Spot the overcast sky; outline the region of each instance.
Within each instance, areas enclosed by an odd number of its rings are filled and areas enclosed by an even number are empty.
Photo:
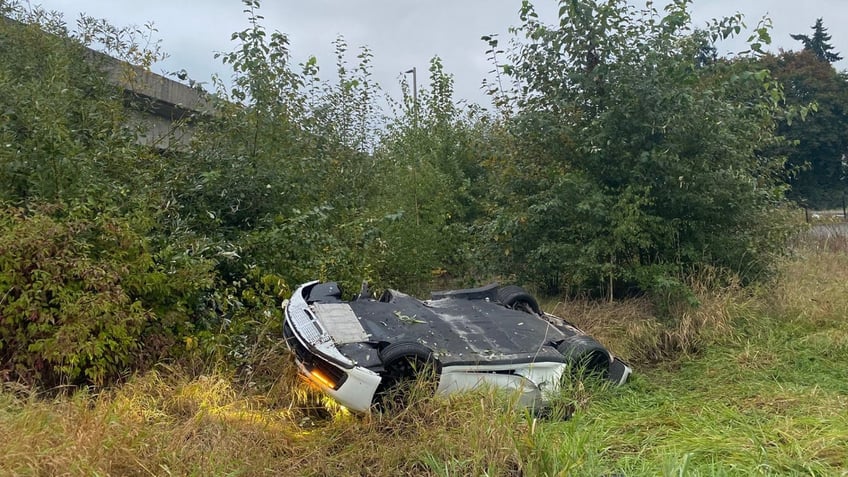
[[[419,84],[425,83],[429,59],[436,55],[441,57],[447,72],[454,75],[456,96],[488,106],[488,100],[479,88],[491,67],[486,58],[482,35],[497,33],[505,42],[508,27],[519,24],[518,13],[522,0],[264,0],[261,11],[268,31],[278,30],[289,35],[293,58],[297,64],[314,54],[318,59],[323,79],[332,79],[335,67],[333,42],[338,35],[344,36],[352,52],[350,62],[355,62],[355,49],[366,44],[374,53],[373,74],[386,93],[396,97],[400,95],[398,80],[400,72],[417,66]],[[172,72],[184,69],[197,81],[208,81],[213,73],[229,75],[212,54],[233,49],[230,34],[244,29],[248,23],[240,0],[32,0],[48,9],[63,12],[68,23],[73,24],[80,13],[107,19],[116,26],[154,22],[169,59],[152,67],[155,72]],[[774,23],[772,51],[800,49],[800,43],[790,38],[790,33],[808,33],[817,18],[822,17],[837,50],[848,58],[848,31],[839,28],[848,24],[848,0],[695,0],[692,10],[696,26],[701,26],[710,19],[740,12],[744,14],[748,27],[753,29],[764,15],[768,15]],[[534,0],[534,4],[543,21],[552,23],[556,21],[557,0]],[[837,67],[844,70],[848,65],[844,59]],[[636,5],[644,5],[644,0],[633,0]],[[740,43],[729,48],[742,48]]]

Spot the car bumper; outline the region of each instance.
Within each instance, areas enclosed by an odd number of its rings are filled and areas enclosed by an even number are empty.
[[[284,333],[286,344],[293,353],[299,370],[307,379],[340,404],[353,411],[366,412],[370,407],[375,393],[381,381],[381,377],[371,370],[358,366],[351,360],[340,352],[321,323],[313,314],[303,296],[303,290],[315,282],[302,285],[293,295],[291,299],[283,304],[285,317],[284,322]]]

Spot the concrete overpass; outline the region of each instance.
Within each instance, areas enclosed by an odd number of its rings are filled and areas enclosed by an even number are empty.
[[[88,61],[102,68],[107,80],[122,89],[129,117],[127,126],[138,130],[138,143],[161,149],[178,149],[186,147],[191,139],[193,131],[192,122],[198,115],[213,114],[214,109],[204,92],[160,75],[122,61],[100,52],[87,48]],[[25,25],[17,20],[0,15],[0,21],[15,25]]]
[[[92,61],[101,66],[109,82],[122,88],[129,115],[128,126],[137,129],[139,143],[160,149],[181,149],[186,147],[190,141],[193,133],[193,121],[198,115],[212,114],[214,110],[210,102],[202,91],[166,77],[116,59],[102,53],[90,50]]]

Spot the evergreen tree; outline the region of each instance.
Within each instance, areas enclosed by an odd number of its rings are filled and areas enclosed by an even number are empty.
[[[827,30],[823,25],[822,18],[817,18],[815,25],[811,28],[814,32],[812,37],[801,34],[791,34],[791,38],[803,42],[805,50],[809,50],[815,53],[817,57],[831,63],[835,63],[843,58],[837,53],[832,51],[834,47],[828,43],[831,39],[831,35],[827,34]]]

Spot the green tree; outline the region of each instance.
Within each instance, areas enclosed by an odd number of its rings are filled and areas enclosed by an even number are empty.
[[[182,220],[191,229],[209,238],[221,259],[219,269],[227,283],[244,283],[271,273],[288,286],[314,278],[339,280],[350,287],[370,275],[365,249],[370,228],[365,207],[374,189],[370,178],[374,165],[375,126],[378,90],[370,75],[371,52],[366,48],[361,49],[352,68],[348,63],[348,46],[341,36],[335,43],[337,58],[335,81],[321,81],[317,61],[312,57],[298,68],[291,63],[289,38],[284,33],[265,30],[258,0],[244,0],[249,27],[232,35],[234,50],[219,57],[233,70],[231,85],[218,81],[215,99],[218,111],[201,122],[191,153],[180,161],[174,187]]]
[[[262,220],[278,211],[281,204],[293,204],[297,195],[303,192],[287,186],[305,175],[303,158],[308,155],[303,145],[301,124],[305,107],[300,90],[303,79],[291,70],[288,37],[279,31],[268,34],[261,22],[263,18],[259,13],[259,2],[244,1],[250,27],[231,36],[237,44],[233,51],[219,56],[233,71],[230,88],[218,80],[217,96],[213,99],[218,111],[200,122],[190,159],[179,165],[185,168],[172,186],[176,189],[184,217],[191,221],[193,228],[213,236],[230,240],[241,231],[252,229]]]
[[[475,146],[475,110],[463,111],[453,100],[453,77],[445,72],[441,60],[437,56],[430,61],[429,87],[419,89],[416,104],[406,87],[402,112],[389,123],[376,154],[377,168],[372,176],[378,188],[369,206],[376,220],[377,237],[372,248],[375,266],[388,285],[422,291],[434,276],[463,277],[469,270],[469,225],[479,214],[477,199],[482,184],[478,181],[482,172]]]
[[[831,39],[831,35],[827,34],[827,29],[823,26],[823,22],[822,18],[818,18],[814,26],[812,27],[813,33],[812,37],[802,34],[791,34],[790,36],[794,39],[802,42],[805,50],[811,51],[818,59],[831,63],[835,63],[843,58],[833,51],[834,47],[829,43]]]
[[[0,199],[22,203],[33,201],[64,201],[81,200],[92,194],[115,197],[115,181],[129,178],[121,175],[119,167],[113,167],[115,155],[137,156],[131,134],[123,128],[124,113],[119,90],[107,84],[96,64],[87,60],[83,46],[67,36],[45,34],[39,24],[26,24],[4,19],[0,24],[0,139]]]
[[[0,11],[8,17],[0,21],[0,237],[0,285],[4,290],[0,305],[0,351],[3,371],[23,380],[51,385],[61,383],[104,383],[118,378],[120,374],[178,353],[175,343],[203,327],[199,305],[216,278],[209,261],[193,253],[197,245],[185,231],[171,230],[167,237],[160,233],[169,196],[166,184],[155,179],[167,175],[168,163],[153,150],[137,144],[135,131],[126,125],[123,92],[107,82],[101,58],[85,48],[85,43],[111,38],[110,48],[132,50],[149,59],[132,40],[131,29],[115,28],[83,18],[82,32],[70,32],[59,15],[15,2],[0,2]]]
[[[704,61],[704,37],[714,42],[742,31],[741,16],[715,21],[705,32],[693,34],[687,0],[674,1],[661,16],[649,3],[643,11],[622,0],[578,0],[561,2],[559,25],[542,25],[529,3],[524,1],[518,32],[527,38],[523,45],[511,52],[510,62],[502,68],[519,85],[511,94],[512,119],[506,122],[510,139],[498,161],[488,161],[497,185],[495,217],[487,229],[502,269],[539,281],[551,292],[573,287],[614,296],[616,291],[644,290],[665,294],[681,288],[682,277],[698,267],[719,267],[752,279],[767,271],[775,252],[782,248],[780,227],[774,222],[774,210],[782,204],[783,159],[764,152],[775,142],[775,119],[783,114],[781,89],[769,74],[744,57],[733,61]],[[760,25],[753,40],[767,43],[768,29]]]
[[[785,122],[780,125],[778,132],[795,143],[795,147],[783,149],[787,155],[788,182],[791,187],[788,196],[813,208],[828,208],[840,205],[847,186],[844,159],[848,153],[848,78],[837,72],[830,63],[823,61],[811,51],[789,52],[763,58],[763,63],[784,86],[787,104],[801,106],[812,103],[816,104],[816,112],[808,116],[805,121]]]

